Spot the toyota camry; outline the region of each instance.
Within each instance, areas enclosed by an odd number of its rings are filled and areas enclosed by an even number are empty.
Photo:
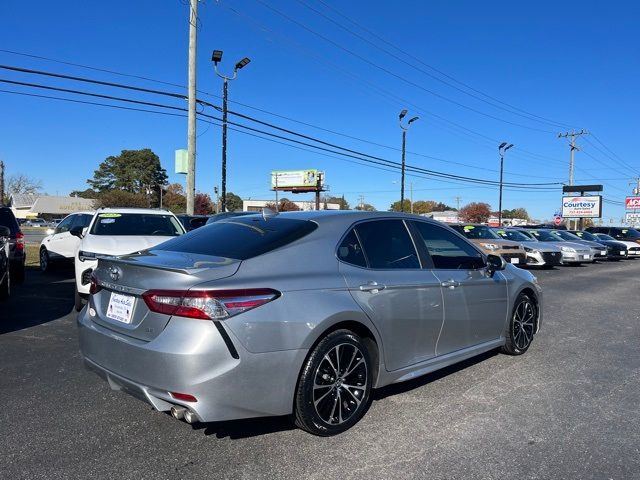
[[[408,214],[356,212],[297,212],[276,214],[267,212],[218,221],[135,254],[100,258],[91,278],[89,303],[78,315],[80,347],[86,365],[107,380],[111,388],[127,392],[188,423],[216,421],[274,415],[291,415],[298,426],[316,435],[335,435],[354,425],[366,412],[373,389],[414,378],[496,348],[513,356],[528,350],[542,322],[542,293],[533,274],[506,263],[501,257],[487,254],[452,229],[437,222]]]

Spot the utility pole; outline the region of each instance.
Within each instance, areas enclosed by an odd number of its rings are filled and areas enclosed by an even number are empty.
[[[405,126],[401,123],[403,119],[409,111],[407,109],[403,109],[399,115],[399,124],[402,131],[402,149],[401,172],[401,193],[400,204],[401,212],[404,212],[404,197],[405,175],[405,160],[406,138],[406,133],[411,123],[412,123],[420,118],[416,116],[410,119]]]
[[[0,162],[0,206],[4,205],[5,191],[5,168],[4,163],[1,159]]]
[[[198,4],[198,0],[190,0],[189,30],[188,73],[188,164],[186,184],[187,195],[187,214],[194,215],[195,197],[196,146],[196,62],[197,40],[197,27],[198,17],[197,12]]]
[[[276,172],[274,173],[275,177],[275,202],[276,212],[280,211],[279,210],[279,206],[278,185],[278,172]]]
[[[502,227],[502,202],[503,180],[503,170],[504,156],[506,151],[514,146],[513,144],[508,144],[507,142],[503,142],[499,145],[500,165],[500,169],[499,192],[499,206],[498,213],[499,227]]]
[[[575,143],[576,138],[580,136],[589,134],[588,130],[582,129],[578,132],[572,129],[572,132],[558,133],[558,138],[570,138],[570,152],[569,175],[569,185],[574,185],[574,170],[575,150],[579,150]]]
[[[360,210],[362,210],[364,205],[364,195],[359,195],[358,200],[359,201],[358,205]]]
[[[453,198],[456,202],[456,207],[459,212],[460,209],[461,197],[459,196],[457,196]]]

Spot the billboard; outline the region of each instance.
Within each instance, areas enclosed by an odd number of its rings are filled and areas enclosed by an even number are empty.
[[[626,197],[625,202],[625,208],[628,210],[636,209],[640,209],[640,196],[636,196],[632,197]]]
[[[625,216],[625,223],[631,225],[640,225],[640,213],[626,213]]]
[[[272,188],[283,189],[315,189],[318,185],[318,179],[323,187],[324,183],[324,174],[314,169],[308,170],[284,171],[273,171],[271,174],[271,184]]]
[[[596,196],[565,196],[562,200],[562,218],[600,218],[602,211],[602,197],[598,195]]]

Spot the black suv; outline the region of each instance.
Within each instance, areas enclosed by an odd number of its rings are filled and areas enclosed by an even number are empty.
[[[621,240],[639,243],[640,245],[640,232],[634,228],[624,227],[613,227],[596,226],[585,229],[591,233],[603,233],[608,235],[618,240]]]
[[[8,252],[8,247],[10,231],[7,227],[0,226],[0,300],[4,300],[8,298],[10,293],[10,274]]]
[[[25,272],[25,263],[26,259],[24,234],[21,231],[18,223],[11,209],[7,207],[0,207],[0,225],[8,228],[10,233],[9,240],[9,258],[11,274],[11,279],[13,283],[18,284],[24,282]]]

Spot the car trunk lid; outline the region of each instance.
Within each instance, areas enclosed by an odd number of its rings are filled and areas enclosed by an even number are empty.
[[[94,309],[92,321],[110,330],[144,341],[150,341],[162,332],[171,317],[168,315],[151,311],[147,306],[142,296],[146,291],[155,289],[188,290],[195,285],[207,281],[212,281],[230,277],[236,273],[241,262],[237,260],[219,257],[158,250],[119,257],[99,257],[98,265],[94,273],[99,290],[91,296],[90,307]]]

